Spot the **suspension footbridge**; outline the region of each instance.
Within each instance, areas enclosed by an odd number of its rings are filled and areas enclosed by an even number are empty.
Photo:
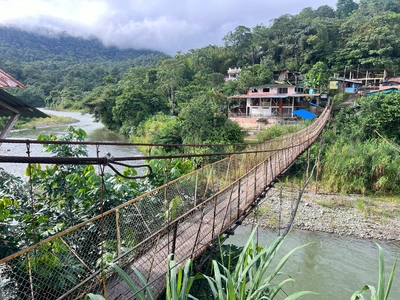
[[[132,266],[143,274],[146,284],[141,288],[150,288],[155,295],[160,295],[164,291],[168,255],[173,254],[175,261],[183,263],[190,258],[196,258],[218,239],[220,235],[231,231],[232,227],[237,226],[255,205],[266,190],[271,187],[278,176],[287,170],[296,159],[300,155],[317,139],[330,117],[329,107],[309,126],[295,133],[289,134],[262,144],[257,144],[240,153],[230,155],[219,161],[203,167],[75,226],[56,234],[29,247],[0,260],[0,298],[7,299],[81,299],[89,292],[101,294],[108,299],[136,299],[134,295],[108,264],[112,262],[124,269],[132,278],[136,278]],[[99,160],[82,159],[82,163],[99,163]]]

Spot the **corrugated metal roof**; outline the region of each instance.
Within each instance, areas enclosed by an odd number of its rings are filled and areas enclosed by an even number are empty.
[[[358,80],[343,78],[337,77],[339,78],[333,78],[333,80],[339,81],[343,81],[353,83],[362,84],[363,82],[359,80]]]
[[[20,100],[16,97],[8,93],[1,89],[0,90],[0,102],[5,103],[3,104],[7,105],[20,112],[22,117],[49,117],[48,115],[35,108],[28,105],[27,105]],[[0,104],[0,116],[14,116],[16,113],[4,107]]]
[[[25,88],[25,85],[20,82],[7,73],[0,69],[0,88],[11,87],[17,87]]]
[[[312,96],[310,97],[320,96],[320,94],[258,94],[252,95],[244,94],[240,94],[242,95],[237,95],[228,97],[229,99],[244,98],[282,98],[295,97],[293,98],[301,97],[305,97]]]
[[[400,89],[396,88],[392,88],[394,87],[386,89],[374,91],[366,94],[367,98],[369,96],[377,95],[378,94],[383,94],[396,93],[400,93]]]

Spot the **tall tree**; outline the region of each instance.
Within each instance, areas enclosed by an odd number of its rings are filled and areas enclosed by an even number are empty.
[[[157,83],[159,90],[163,92],[168,99],[168,106],[170,110],[170,114],[172,115],[176,114],[176,110],[178,106],[179,99],[176,98],[176,92],[179,88],[188,84],[192,79],[193,73],[189,66],[188,61],[185,56],[180,54],[174,58],[163,60],[158,66],[157,79]]]
[[[398,33],[400,29],[400,14],[388,12],[371,17],[358,15],[351,16],[340,28],[340,33],[343,33],[342,40],[343,44],[337,53],[338,60],[347,65],[360,65],[366,68],[383,68],[394,69],[399,61],[399,44]]]
[[[251,63],[251,59],[249,59],[249,53],[253,52],[252,35],[251,29],[245,26],[237,26],[233,32],[231,30],[223,39],[226,47],[236,56],[237,60],[236,65],[242,66]]]
[[[347,17],[351,14],[356,10],[358,9],[358,4],[356,3],[352,0],[338,0],[337,4],[336,5],[336,16],[341,19],[343,19]]]

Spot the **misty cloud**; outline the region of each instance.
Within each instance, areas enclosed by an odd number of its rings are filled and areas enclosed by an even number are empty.
[[[300,5],[297,0],[284,0],[278,1],[254,0],[250,2],[241,0],[169,0],[66,0],[0,0],[0,5],[2,12],[0,16],[0,24],[19,27],[26,30],[35,31],[43,28],[56,32],[61,32],[65,31],[74,36],[80,36],[84,37],[95,36],[102,40],[105,45],[111,45],[121,47],[143,48],[162,51],[173,55],[179,50],[185,51],[189,49],[202,47],[211,44],[217,44],[222,45],[222,37],[239,25],[251,27],[261,23],[268,25],[270,20],[284,14],[297,14],[304,8],[309,6],[316,8],[322,5],[335,6],[337,0],[303,0]]]

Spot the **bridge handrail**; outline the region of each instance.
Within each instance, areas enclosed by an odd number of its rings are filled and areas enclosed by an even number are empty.
[[[0,260],[0,279],[5,280],[6,284],[0,286],[0,293],[5,299],[17,295],[21,299],[69,299],[76,299],[95,288],[112,291],[111,298],[125,292],[109,269],[101,270],[106,262],[113,261],[123,267],[140,262],[143,273],[147,273],[147,280],[154,286],[161,285],[165,274],[166,265],[161,263],[161,269],[155,270],[155,261],[159,259],[148,253],[163,245],[162,262],[171,251],[181,260],[196,256],[207,248],[210,239],[214,239],[240,217],[250,206],[262,190],[306,149],[312,144],[321,132],[329,118],[330,108],[326,108],[319,118],[309,126],[297,132],[252,147],[263,152],[240,154],[234,155],[204,167],[144,194],[87,221],[70,228],[12,255]],[[187,226],[191,219],[198,220],[198,228],[192,233],[196,235],[196,241],[189,252],[184,254],[177,243],[179,239],[178,231]],[[55,290],[52,279],[55,276],[65,277],[65,284]],[[203,223],[208,215],[213,216],[212,225]],[[218,209],[224,203],[224,218]],[[209,236],[202,237],[203,232],[208,232]],[[11,284],[7,281],[11,278],[15,281]],[[52,275],[45,277],[49,270]],[[219,219],[222,224],[216,224]]]

